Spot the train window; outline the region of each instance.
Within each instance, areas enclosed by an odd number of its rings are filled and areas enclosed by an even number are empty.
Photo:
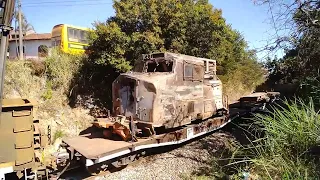
[[[147,72],[172,72],[173,64],[173,62],[163,61],[158,62],[154,61],[150,61],[148,62],[147,63]]]
[[[184,67],[184,79],[187,80],[192,80],[193,74],[193,65],[189,64],[185,64]]]
[[[184,68],[184,80],[191,81],[202,81],[204,76],[204,70],[203,66],[193,64],[189,64],[185,63]]]
[[[68,40],[72,42],[78,42],[78,38],[77,38],[75,33],[75,29],[71,28],[68,28]]]
[[[86,31],[78,29],[70,28],[68,28],[68,40],[72,42],[77,42],[87,44],[88,42],[87,37],[88,35]]]
[[[87,38],[88,40],[88,33],[85,31],[81,30],[80,33],[80,38],[81,42],[87,44],[88,42]]]

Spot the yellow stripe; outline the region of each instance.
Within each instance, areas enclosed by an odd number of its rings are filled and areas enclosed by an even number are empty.
[[[10,162],[6,163],[2,163],[0,164],[0,168],[4,168],[12,166],[14,166],[14,162]]]
[[[85,47],[82,45],[70,44],[70,48],[72,48],[83,49]]]

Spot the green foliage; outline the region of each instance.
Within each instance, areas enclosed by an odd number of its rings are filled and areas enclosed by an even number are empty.
[[[105,22],[99,22],[95,23],[95,29],[90,35],[91,46],[88,48],[90,63],[98,66],[102,66],[109,70],[108,74],[128,71],[141,54],[162,51],[167,51],[213,59],[217,60],[219,64],[219,74],[226,76],[224,79],[229,80],[236,76],[240,76],[241,81],[246,83],[244,87],[251,89],[261,82],[261,68],[256,61],[255,53],[247,50],[247,44],[240,33],[232,29],[230,25],[226,24],[225,20],[222,16],[222,11],[213,7],[207,0],[186,0],[182,1],[168,0],[153,0],[139,1],[117,0],[113,2],[116,14]]]
[[[257,115],[254,120],[255,120],[257,127],[262,128],[263,138],[251,142],[248,146],[242,147],[240,151],[235,151],[235,157],[242,157],[241,160],[235,158],[233,164],[246,164],[249,168],[251,173],[259,175],[263,179],[316,179],[320,175],[317,169],[319,165],[317,159],[316,153],[318,148],[320,133],[320,117],[318,112],[314,108],[312,101],[306,104],[302,101],[297,100],[290,103],[286,101],[283,105],[273,109],[273,111],[266,115]]]
[[[112,22],[107,25],[103,23],[95,23],[96,31],[90,34],[91,39],[93,39],[90,47],[88,51],[95,51],[91,56],[95,61],[96,64],[101,65],[110,65],[121,71],[127,71],[131,68],[129,64],[124,57],[125,51],[128,41],[128,39],[116,23]]]
[[[79,70],[81,66],[83,61],[83,57],[79,56],[71,55],[59,52],[59,50],[53,50],[50,56],[45,59],[46,73],[48,80],[47,85],[50,84],[50,88],[54,90],[61,89],[64,93],[68,93],[69,88],[72,80],[74,76]]]
[[[294,40],[289,44],[293,47],[287,51],[285,56],[281,59],[269,60],[266,64],[269,70],[270,74],[268,81],[269,86],[276,84],[285,84],[292,83],[299,84],[302,88],[296,94],[302,97],[306,97],[311,96],[315,100],[315,104],[319,105],[319,98],[317,94],[319,87],[317,82],[320,66],[319,55],[320,57],[320,21],[319,4],[315,1],[307,0],[300,3],[290,17],[294,22],[293,26],[297,28],[292,34],[290,39]]]
[[[51,99],[53,95],[52,87],[52,83],[49,79],[46,83],[46,89],[43,95],[42,96],[43,99],[47,100]]]
[[[54,134],[52,143],[53,141],[54,143],[57,139],[62,138],[65,136],[65,132],[61,130],[57,130]]]
[[[303,98],[307,100],[311,98],[310,97],[312,98],[314,103],[318,110],[320,106],[320,76],[319,74],[314,76],[308,77],[306,77],[301,83],[301,88],[299,91],[299,93],[302,97]]]

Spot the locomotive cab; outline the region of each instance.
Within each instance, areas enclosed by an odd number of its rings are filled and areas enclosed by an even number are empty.
[[[219,111],[226,109],[227,104],[224,100],[222,92],[222,84],[216,74],[216,61],[213,60],[178,54],[170,53],[156,53],[152,54],[144,55],[136,62],[133,72],[121,74],[113,83],[113,111],[115,115],[122,115],[126,117],[132,117],[134,120],[152,124],[155,127],[165,126],[167,128],[172,128],[188,124],[197,119],[206,119],[214,116]]]

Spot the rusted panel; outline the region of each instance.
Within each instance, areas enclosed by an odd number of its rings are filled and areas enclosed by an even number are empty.
[[[194,112],[195,110],[194,103],[195,102],[192,101],[188,102],[188,114],[190,114]]]
[[[116,115],[120,115],[120,111],[121,111],[120,109],[121,105],[119,91],[120,93],[120,89],[119,78],[115,80],[112,85],[113,105],[113,113],[116,117]]]
[[[94,159],[115,153],[121,151],[131,149],[135,144],[139,144],[144,142],[146,141],[153,142],[149,140],[151,139],[138,139],[138,142],[133,143],[122,141],[117,141],[105,139],[101,137],[93,138],[91,138],[91,134],[87,136],[80,136],[64,139],[63,141],[78,152],[84,156],[89,159]]]
[[[205,113],[211,112],[215,109],[214,108],[213,100],[205,100],[207,101],[203,101],[205,102],[204,107],[205,107],[204,110]]]
[[[154,127],[165,126],[169,128],[180,126],[191,122],[191,121],[202,117],[206,118],[213,114],[218,108],[224,108],[222,90],[222,83],[216,76],[215,61],[213,60],[179,54],[167,53],[156,53],[154,54],[144,55],[137,61],[133,72],[121,74],[114,83],[113,91],[114,101],[114,112],[128,117],[131,116],[136,120],[148,122],[152,123]],[[128,86],[128,82],[135,82],[135,87]],[[216,104],[204,104],[208,100]],[[133,97],[128,99],[128,94]]]
[[[193,76],[193,80],[196,81],[203,81],[204,77],[204,68],[203,66],[195,65],[194,64]]]

